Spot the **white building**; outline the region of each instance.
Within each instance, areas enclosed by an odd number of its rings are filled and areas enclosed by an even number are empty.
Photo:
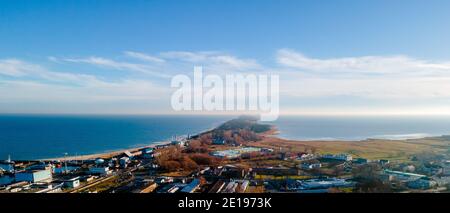
[[[122,157],[119,159],[119,163],[122,168],[126,168],[128,163],[129,163],[130,159],[129,157]]]
[[[110,167],[90,167],[89,169],[89,173],[92,174],[105,175],[110,174],[113,172],[108,168]]]
[[[15,173],[15,181],[18,182],[24,181],[33,183],[38,182],[48,182],[52,180],[52,173],[50,169],[46,169],[44,170],[36,170],[24,171]]]
[[[80,185],[80,181],[79,177],[76,177],[68,180],[64,180],[64,186],[70,188],[75,188],[79,186]]]
[[[390,175],[394,177],[398,180],[407,180],[409,181],[418,179],[427,177],[424,175],[412,173],[397,171],[389,170],[385,169],[384,172],[385,174]]]
[[[321,163],[303,163],[299,165],[299,167],[306,170],[310,170],[318,168],[321,168],[322,167]]]
[[[329,154],[322,155],[322,158],[325,159],[337,160],[348,161],[352,161],[352,159],[353,159],[351,155],[347,154],[340,154],[334,155],[330,154]]]

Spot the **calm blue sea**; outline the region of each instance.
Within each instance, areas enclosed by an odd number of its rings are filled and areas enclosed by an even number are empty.
[[[66,152],[70,155],[90,154],[123,149],[137,147],[170,139],[174,135],[181,135],[194,134],[217,126],[234,117],[226,116],[188,116],[184,115],[162,116],[100,116],[12,115],[0,115],[0,159],[5,159],[9,153],[13,159],[37,159],[59,157]],[[280,137],[292,139],[307,140],[359,140],[369,138],[403,139],[430,136],[450,135],[450,116],[431,116],[425,117],[421,116],[357,117],[330,116],[326,117],[302,116],[282,116],[276,121],[270,123],[276,125],[280,131]]]
[[[6,159],[8,154],[14,159],[37,159],[57,157],[63,156],[66,151],[70,155],[77,155],[98,153],[142,146],[157,142],[165,141],[176,135],[196,134],[207,129],[213,128],[230,119],[230,117],[220,116],[134,116],[102,116],[34,115],[0,115],[0,159]]]
[[[450,116],[349,116],[286,116],[282,116],[276,121],[270,123],[276,125],[280,132],[279,137],[290,139],[305,140],[361,140],[369,138],[386,139],[408,139],[425,137],[430,136],[435,136],[450,135]]]

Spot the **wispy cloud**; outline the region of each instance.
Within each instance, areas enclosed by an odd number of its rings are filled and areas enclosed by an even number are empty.
[[[157,57],[142,53],[138,52],[129,51],[125,51],[124,54],[130,57],[145,61],[150,62],[160,63],[164,63],[165,61],[166,60]]]
[[[282,76],[285,80],[282,85],[282,91],[287,95],[293,97],[314,97],[318,98],[341,97],[342,101],[348,100],[352,97],[390,101],[398,99],[406,99],[423,101],[435,98],[446,98],[450,97],[450,62],[433,62],[413,58],[406,56],[375,56],[353,57],[323,59],[311,58],[293,50],[283,49],[277,52],[277,61],[282,67],[283,72]]]
[[[368,74],[391,74],[414,75],[423,75],[446,74],[450,71],[450,62],[432,62],[424,60],[421,60],[402,55],[390,56],[373,56],[353,57],[349,57],[325,59],[310,58],[298,52],[287,49],[282,49],[277,52],[277,62],[282,65],[288,67],[300,69],[304,71],[310,71],[335,74],[349,73],[353,75]]]
[[[83,74],[73,73],[60,72],[50,71],[40,65],[29,63],[21,60],[15,59],[6,59],[4,60],[0,60],[0,74],[13,77],[29,77],[38,78],[50,81],[59,82],[63,82],[82,83],[84,84],[90,82],[96,82],[99,80],[95,76]]]
[[[183,51],[170,51],[168,52],[164,52],[160,54],[163,58],[178,60],[206,65],[226,66],[226,67],[238,70],[261,68],[261,65],[256,62],[258,61],[251,59],[242,59],[235,56],[214,51],[193,52]]]
[[[330,58],[320,58],[309,57],[291,49],[282,49],[276,52],[276,62],[269,66],[260,64],[257,60],[243,58],[217,51],[192,52],[188,51],[174,51],[150,54],[131,51],[124,52],[119,60],[102,57],[82,57],[78,58],[48,57],[49,61],[55,62],[55,67],[61,67],[65,70],[76,69],[77,65],[66,68],[71,63],[89,65],[87,70],[83,66],[83,72],[60,72],[42,65],[12,58],[0,59],[0,100],[2,104],[27,101],[43,103],[68,103],[81,102],[92,103],[92,106],[102,102],[108,102],[129,107],[129,103],[141,104],[146,103],[152,107],[163,104],[168,108],[171,89],[167,79],[176,74],[192,74],[193,66],[204,66],[204,72],[222,75],[232,72],[245,73],[276,73],[280,75],[281,107],[292,110],[305,108],[343,110],[343,104],[348,111],[360,107],[370,110],[390,106],[398,109],[415,107],[415,111],[424,105],[430,109],[442,107],[450,104],[450,62],[419,59],[404,55]],[[122,74],[114,77],[107,72],[99,72],[98,68],[126,71]],[[360,106],[350,105],[357,100]]]
[[[54,102],[63,101],[77,101],[81,102],[90,101],[107,101],[130,100],[150,100],[162,94],[168,94],[170,89],[162,87],[148,80],[132,79],[127,78],[108,81],[103,80],[94,75],[52,71],[40,65],[35,64],[16,59],[8,59],[4,60],[0,60],[0,92],[0,98],[2,102],[9,101],[43,101],[45,100]],[[2,79],[1,75],[10,77],[12,79]]]
[[[129,71],[134,71],[143,73],[151,75],[158,77],[168,78],[172,76],[169,75],[164,73],[160,70],[155,70],[155,68],[149,65],[145,64],[141,64],[126,62],[121,62],[110,59],[100,57],[96,57],[92,56],[93,57],[81,58],[66,58],[62,59],[63,61],[75,63],[82,63],[94,65],[101,67],[108,68],[110,68],[118,70]]]

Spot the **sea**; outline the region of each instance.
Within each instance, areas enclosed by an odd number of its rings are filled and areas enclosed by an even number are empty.
[[[285,139],[302,140],[348,140],[355,141],[369,139],[387,139],[400,140],[449,135],[450,135],[450,116],[395,116],[388,116],[281,116],[278,120],[268,123],[276,126],[279,131],[278,136]]]
[[[5,159],[10,155],[12,159],[19,160],[29,160],[62,157],[66,153],[71,156],[101,153],[145,146],[160,142],[170,141],[175,136],[179,137],[197,134],[203,131],[214,128],[232,118],[228,116],[205,116],[183,115],[82,115],[0,115],[0,159]]]
[[[0,115],[0,159],[6,159],[9,154],[13,160],[28,160],[61,157],[66,153],[71,156],[100,153],[144,146],[169,140],[175,136],[184,136],[196,134],[206,130],[214,128],[237,116],[198,115],[64,115]],[[281,116],[278,120],[268,123],[276,126],[279,131],[278,136],[286,139],[307,140],[362,140],[370,138],[383,139],[407,139],[433,136],[450,135],[450,116],[298,116]]]

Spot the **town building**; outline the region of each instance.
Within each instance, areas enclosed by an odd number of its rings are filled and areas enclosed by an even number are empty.
[[[234,181],[230,181],[224,188],[221,192],[222,193],[235,193],[237,186],[238,188],[239,183]]]
[[[353,163],[360,164],[365,164],[370,163],[370,160],[369,160],[365,158],[357,158],[353,160]]]
[[[13,181],[14,183],[14,175],[10,174],[8,175],[0,175],[0,186],[8,185],[12,183]]]
[[[347,161],[352,161],[352,156],[348,154],[337,154],[335,155],[331,154],[327,154],[320,156],[324,159],[334,160]]]
[[[306,190],[321,189],[325,189],[339,187],[350,187],[354,186],[354,183],[346,180],[345,179],[333,178],[329,178],[325,179],[317,179],[303,180],[305,181],[300,180],[296,181],[300,184],[299,189],[301,190]]]
[[[385,159],[382,159],[378,160],[379,164],[383,166],[388,164],[391,162],[389,160]]]
[[[48,182],[52,180],[52,173],[50,169],[46,169],[44,170],[29,170],[18,172],[15,173],[15,181],[18,182],[24,181],[33,183],[38,182]]]
[[[157,188],[158,184],[156,183],[152,183],[143,189],[138,192],[140,193],[150,193],[152,192]]]
[[[320,163],[303,163],[299,165],[299,167],[305,170],[310,170],[320,168],[322,167],[322,164]]]
[[[421,178],[407,182],[407,186],[410,188],[415,189],[428,189],[433,187],[437,185],[437,182],[431,179],[427,178]]]
[[[174,181],[173,177],[169,177],[161,176],[162,177],[157,177],[155,180],[155,182],[159,184],[170,183]]]
[[[213,138],[212,144],[215,145],[223,145],[227,142],[223,139],[221,138],[215,138],[214,140]]]
[[[218,180],[211,188],[208,192],[209,193],[217,193],[221,192],[221,191],[224,187],[225,186],[225,182],[222,180]]]
[[[200,180],[199,179],[195,179],[192,181],[181,190],[181,192],[188,193],[192,193],[199,188],[200,184]]]
[[[58,183],[60,184],[48,184],[44,186],[46,187],[40,187],[42,188],[34,193],[57,193],[62,192],[62,189],[63,183]]]
[[[297,160],[302,160],[300,161],[306,160],[310,160],[315,158],[315,155],[313,154],[306,153],[302,153],[298,155]]]
[[[107,175],[112,173],[112,171],[108,168],[110,167],[91,167],[89,168],[89,172],[90,174]]]
[[[80,184],[80,179],[79,177],[75,177],[67,180],[64,180],[64,186],[68,188],[77,188]]]
[[[393,176],[395,179],[403,181],[409,181],[418,179],[427,177],[424,175],[412,173],[397,171],[389,170],[387,169],[383,171],[385,174]]]
[[[154,148],[145,148],[141,150],[142,154],[141,153],[141,157],[148,159],[153,158],[154,156]]]
[[[6,161],[1,161],[0,164],[0,171],[2,170],[6,172],[13,173],[14,171],[14,167],[15,163],[14,162],[9,160],[4,160]]]
[[[119,164],[121,168],[126,168],[128,163],[129,163],[130,159],[129,157],[121,157],[119,160]]]

